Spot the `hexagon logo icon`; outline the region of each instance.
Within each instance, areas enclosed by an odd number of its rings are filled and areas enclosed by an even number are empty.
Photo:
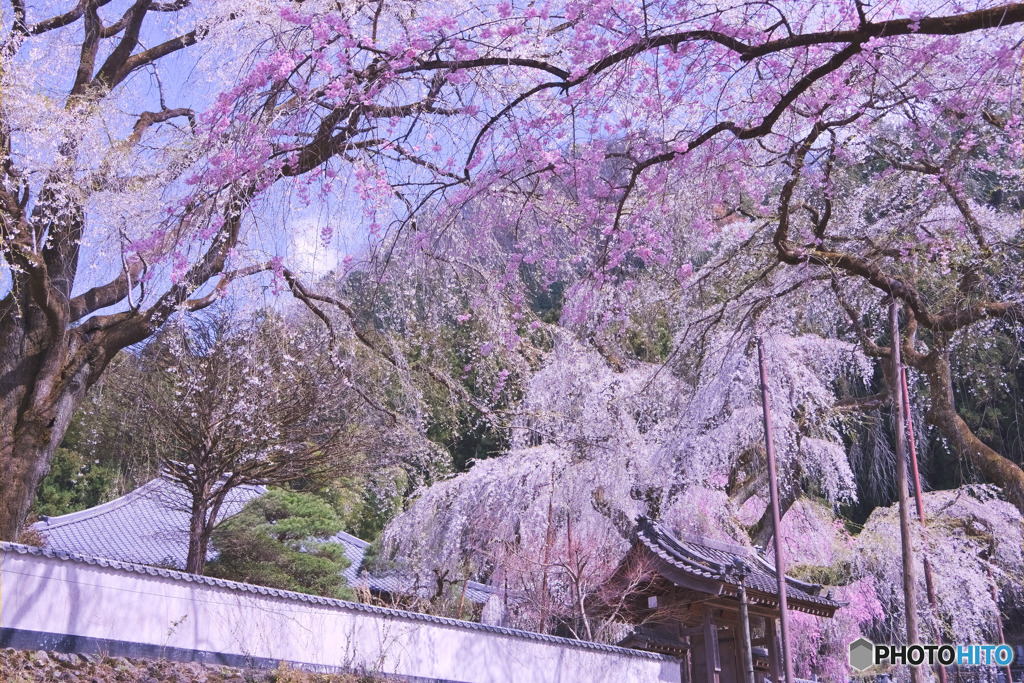
[[[850,643],[849,656],[849,662],[852,668],[859,672],[869,668],[873,663],[874,644],[866,638],[862,637]]]

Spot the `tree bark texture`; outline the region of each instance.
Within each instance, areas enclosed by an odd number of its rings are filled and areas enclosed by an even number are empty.
[[[919,366],[925,372],[929,383],[931,404],[926,416],[927,421],[938,429],[950,442],[959,454],[977,468],[985,478],[1001,486],[1011,503],[1019,509],[1024,511],[1024,470],[983,442],[977,437],[956,410],[955,406],[948,343],[940,343],[932,351]]]

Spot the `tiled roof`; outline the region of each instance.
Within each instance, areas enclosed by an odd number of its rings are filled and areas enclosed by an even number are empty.
[[[366,551],[370,544],[365,541],[345,532],[340,532],[329,540],[342,544],[345,548],[345,553],[352,564],[343,573],[350,587],[365,588],[375,592],[396,595],[415,595],[428,599],[434,596],[435,586],[423,580],[412,571],[392,571],[372,575],[363,567]],[[495,587],[469,580],[466,584],[466,600],[475,603],[486,603],[491,596],[499,592]]]
[[[358,577],[369,543],[343,531],[340,531],[328,541],[337,543],[343,546],[346,557],[350,562],[350,566],[341,573],[346,579],[349,585],[353,587],[357,585]]]
[[[47,547],[54,550],[138,564],[183,570],[187,560],[190,497],[181,486],[161,476],[122,497],[89,509],[57,517],[43,518],[32,527],[43,535]],[[395,572],[372,576],[363,567],[368,542],[342,531],[328,540],[342,545],[351,565],[342,573],[350,586],[393,595],[418,595],[425,598],[433,597],[433,586],[418,580],[412,572]],[[246,503],[266,493],[263,486],[241,486],[230,491],[220,513],[222,520],[238,513]],[[466,599],[473,603],[485,603],[496,590],[492,587],[472,581],[466,585]],[[217,551],[211,547],[206,559],[213,560]]]
[[[730,546],[703,539],[677,539],[663,527],[642,515],[638,520],[638,539],[648,550],[678,570],[697,577],[721,582],[726,589],[726,594],[735,594],[740,584],[739,573],[745,573],[745,586],[750,590],[778,598],[778,578],[773,566],[758,553],[738,546]],[[844,604],[821,595],[822,586],[805,583],[786,577],[786,595],[791,608],[814,613],[821,611],[829,614]]]
[[[427,599],[433,597],[436,591],[436,585],[431,581],[426,580],[410,572],[398,572],[373,575],[363,571],[354,582],[350,582],[351,586],[368,588],[375,592],[396,595],[403,595],[416,596]],[[486,603],[491,596],[499,593],[498,588],[474,581],[466,581],[465,598],[468,602],[480,604]],[[455,586],[458,591],[462,591],[462,581],[456,581]]]
[[[593,642],[572,639],[418,613],[387,608],[241,583],[138,564],[87,556],[79,553],[73,553],[0,541],[0,551],[46,557],[66,561],[95,565],[118,570],[219,587],[242,592],[251,593],[391,617],[413,620],[543,642],[564,646],[669,662],[677,661],[672,657]]]
[[[62,516],[43,518],[32,527],[42,534],[48,547],[67,552],[74,552],[128,562],[183,569],[187,560],[190,497],[180,485],[160,477],[119,498],[92,508]],[[237,514],[247,502],[266,493],[265,487],[248,485],[235,488],[228,493],[221,512],[221,520]],[[211,549],[207,559],[213,559],[217,553]]]

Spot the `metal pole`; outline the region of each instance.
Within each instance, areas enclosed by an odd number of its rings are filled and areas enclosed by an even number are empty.
[[[901,384],[904,414],[907,422],[907,429],[915,491],[915,500],[920,524],[923,530],[926,525],[922,499],[923,493],[919,472],[913,421],[910,407],[906,368],[901,366]],[[928,600],[936,618],[935,645],[942,645],[941,623],[930,561],[926,552],[923,556],[923,562]],[[944,666],[936,664],[940,683],[947,683],[947,674]]]
[[[891,337],[891,348],[892,376],[891,385],[895,423],[894,427],[896,448],[896,468],[900,530],[902,550],[903,578],[907,636],[907,645],[920,643],[917,620],[916,585],[916,567],[914,561],[910,524],[909,504],[904,422],[901,377],[900,341],[897,304],[894,298],[890,306],[889,317]],[[910,671],[912,683],[923,683],[923,676],[919,667],[911,666]]]
[[[775,549],[775,562],[778,582],[780,615],[780,625],[784,671],[786,683],[793,683],[794,679],[793,666],[790,648],[788,614],[783,547],[780,531],[781,526],[773,431],[770,408],[770,397],[766,364],[762,339],[758,336],[757,343],[762,396],[765,442],[768,464],[769,482]]]

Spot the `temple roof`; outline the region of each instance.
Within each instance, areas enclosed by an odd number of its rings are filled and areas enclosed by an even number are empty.
[[[363,566],[366,552],[370,543],[345,532],[339,532],[332,540],[345,546],[346,555],[351,562],[351,566],[343,573],[351,587],[368,589],[375,592],[401,596],[414,596],[424,598],[432,597],[436,588],[433,582],[422,578],[412,572],[399,570],[372,574]],[[466,600],[473,603],[486,603],[491,596],[499,593],[495,587],[474,581],[467,581],[465,588]]]
[[[124,496],[92,508],[56,517],[43,517],[31,527],[43,536],[46,547],[126,562],[178,569],[183,569],[187,561],[191,498],[181,486],[160,476]],[[225,519],[239,512],[246,503],[266,493],[265,487],[245,485],[229,491],[222,507],[221,518]],[[216,557],[216,551],[211,549],[206,556],[209,561]]]
[[[61,516],[43,517],[31,527],[43,536],[45,548],[135,564],[182,570],[186,567],[191,498],[180,485],[166,478],[158,477],[126,495],[95,507]],[[377,593],[428,598],[433,595],[434,586],[422,581],[412,573],[399,571],[372,575],[364,566],[368,542],[343,531],[326,540],[342,545],[351,565],[342,572],[350,587],[367,589]],[[264,486],[244,485],[233,489],[228,493],[221,511],[221,521],[235,515],[250,501],[263,495],[267,490]],[[466,600],[472,603],[485,603],[497,590],[493,587],[469,580],[466,584]],[[218,551],[211,545],[206,559],[215,560]]]
[[[748,593],[757,592],[769,602],[778,603],[778,579],[773,565],[757,552],[739,546],[717,543],[708,539],[676,538],[661,525],[641,515],[638,519],[637,534],[639,541],[646,549],[676,570],[686,575],[721,585],[723,595],[737,595],[742,575]],[[786,595],[789,608],[829,617],[844,604],[822,594],[823,586],[806,583],[786,577]]]

